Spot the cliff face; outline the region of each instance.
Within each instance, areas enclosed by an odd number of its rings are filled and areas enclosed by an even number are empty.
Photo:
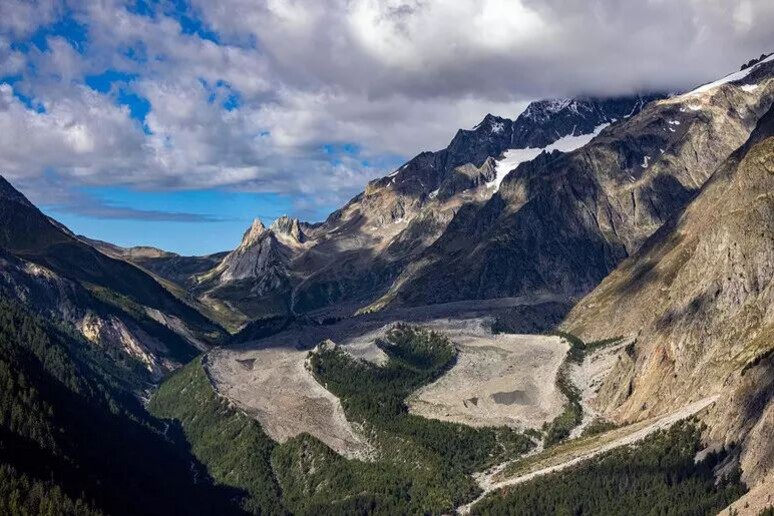
[[[241,320],[255,314],[285,313],[288,309],[291,286],[293,279],[292,262],[304,249],[305,236],[297,220],[281,216],[268,229],[257,218],[245,233],[239,247],[224,256],[211,269],[195,275],[189,282],[195,294],[204,302],[219,312],[225,311],[238,313]]]
[[[636,420],[667,411],[709,395],[722,395],[708,419],[711,424],[710,438],[720,443],[741,443],[741,461],[745,478],[752,485],[762,480],[774,463],[774,450],[770,438],[774,430],[774,361],[774,312],[770,309],[774,304],[774,109],[763,118],[746,143],[719,167],[697,197],[679,218],[671,221],[574,308],[563,325],[565,329],[590,339],[626,334],[638,336],[632,355],[619,362],[598,393],[597,405],[618,420]]]

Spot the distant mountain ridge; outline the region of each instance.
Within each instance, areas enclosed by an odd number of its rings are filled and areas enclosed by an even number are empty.
[[[687,205],[717,165],[745,141],[770,103],[768,86],[744,87],[746,82],[762,80],[772,75],[772,63],[766,58],[744,71],[689,93],[668,98],[658,95],[603,99],[565,99],[534,102],[515,120],[489,115],[472,129],[460,129],[444,150],[420,153],[388,176],[371,181],[361,193],[318,225],[297,223],[304,241],[283,242],[269,229],[263,245],[235,251],[207,273],[196,275],[195,295],[202,301],[239,314],[245,320],[289,314],[311,314],[317,317],[340,316],[392,306],[517,296],[532,292],[565,295],[568,301],[589,291],[671,217]],[[236,263],[249,264],[237,275],[222,272],[234,269]]]
[[[332,309],[334,303],[350,314],[378,299],[411,263],[439,237],[462,207],[487,201],[497,189],[498,177],[508,174],[502,167],[504,153],[512,149],[540,149],[567,137],[590,136],[604,126],[636,114],[650,101],[661,96],[636,96],[611,99],[582,98],[551,102],[535,102],[515,120],[488,115],[473,130],[460,129],[446,148],[436,152],[422,152],[389,175],[370,182],[362,192],[321,224],[309,225],[287,218],[280,219],[269,229],[252,227],[261,245],[242,244],[208,272],[189,277],[186,281],[205,302],[239,312],[247,319],[258,317]]]

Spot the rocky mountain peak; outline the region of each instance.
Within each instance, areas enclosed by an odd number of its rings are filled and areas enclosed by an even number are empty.
[[[472,129],[459,129],[447,147],[437,152],[424,152],[419,154],[390,175],[374,180],[368,184],[364,192],[366,198],[381,194],[384,188],[415,199],[428,198],[446,182],[450,181],[457,183],[453,191],[458,192],[479,186],[479,181],[467,182],[467,188],[459,182],[455,168],[468,166],[481,169],[489,158],[499,159],[505,151],[512,149],[542,149],[565,137],[593,134],[602,126],[638,114],[647,102],[660,98],[664,95],[633,96],[599,99],[581,97],[572,99],[552,99],[533,102],[521,115],[514,120],[489,113]],[[350,202],[357,203],[361,201],[360,196]]]
[[[742,71],[751,67],[763,61],[772,55],[772,53],[768,53],[770,54],[762,54],[758,59],[754,58],[744,64],[740,67],[740,71]]]
[[[250,288],[253,293],[261,293],[282,287],[286,281],[288,264],[297,249],[296,244],[300,244],[304,237],[298,220],[285,216],[277,218],[267,229],[259,219],[255,219],[245,234],[239,247],[229,253],[212,269],[198,278],[198,282],[213,285],[220,285],[235,281],[250,279],[256,280],[256,284]]]
[[[510,148],[543,148],[566,136],[575,136],[592,133],[602,125],[612,123],[638,114],[648,102],[665,97],[662,93],[647,96],[637,95],[601,99],[595,98],[551,99],[532,102],[513,124],[511,143]]]
[[[291,218],[285,215],[283,215],[275,220],[270,227],[270,230],[276,235],[282,237],[289,237],[294,241],[300,243],[304,242],[304,235],[300,227],[299,219],[295,218]]]
[[[513,121],[511,120],[488,113],[479,124],[475,126],[472,130],[486,134],[503,134]]]
[[[27,206],[33,206],[22,193],[17,190],[0,174],[0,200],[7,201],[11,201],[23,204]]]
[[[570,99],[549,99],[531,102],[522,114],[521,117],[540,123],[548,121],[553,115],[566,109],[577,112],[577,101]]]
[[[266,229],[262,222],[257,218],[256,218],[251,225],[249,229],[245,232],[243,236],[242,241],[239,247],[244,248],[251,247],[257,243],[266,232]]]

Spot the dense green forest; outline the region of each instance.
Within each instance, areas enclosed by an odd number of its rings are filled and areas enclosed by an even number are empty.
[[[63,514],[169,514],[173,513],[202,514],[227,513],[233,491],[214,488],[208,481],[207,474],[190,453],[176,429],[150,417],[128,388],[126,381],[114,376],[111,361],[74,334],[30,314],[15,301],[0,298],[0,515]]]
[[[492,494],[473,507],[473,515],[594,515],[605,516],[614,514],[639,515],[698,515],[714,514],[742,495],[746,489],[740,481],[738,470],[717,480],[713,470],[729,455],[726,451],[709,454],[703,461],[696,463],[694,458],[701,447],[701,429],[693,421],[686,421],[653,435],[635,446],[617,449],[601,457],[563,472],[541,478]]]
[[[210,474],[217,483],[242,489],[244,494],[239,501],[244,509],[255,514],[280,514],[284,512],[277,483],[273,475],[270,459],[275,444],[263,431],[258,423],[234,409],[213,390],[202,366],[202,358],[198,358],[172,376],[161,386],[152,399],[148,407],[151,413],[159,417],[173,419],[180,423],[196,457],[206,466]]]
[[[567,398],[562,412],[549,423],[544,424],[543,430],[544,432],[543,440],[544,446],[548,447],[558,443],[570,436],[572,430],[582,422],[583,416],[583,409],[581,405],[581,394],[578,389],[573,383],[570,374],[570,365],[568,360],[571,355],[568,353],[567,357],[561,366],[557,374],[556,382],[558,390]]]
[[[385,437],[384,445],[400,451],[399,460],[367,462],[345,459],[311,436],[302,435],[279,445],[265,435],[258,422],[235,409],[213,392],[200,358],[177,373],[160,388],[149,406],[154,414],[179,420],[196,456],[206,465],[216,482],[242,489],[248,494],[241,501],[244,510],[254,514],[358,514],[408,514],[439,513],[442,507],[449,509],[462,499],[467,499],[475,493],[475,484],[457,469],[448,471],[431,452]]]
[[[588,342],[584,341],[576,335],[566,332],[555,330],[548,333],[564,338],[569,343],[570,349],[568,352],[568,359],[573,362],[578,363],[582,363],[585,359],[586,355],[598,349],[618,343],[622,341],[624,337],[620,336]]]
[[[233,409],[213,391],[199,357],[164,383],[149,405],[153,413],[169,419],[164,421],[148,413],[133,393],[144,383],[141,375],[134,377],[76,334],[28,312],[16,302],[0,299],[0,474],[0,514],[19,515],[48,514],[317,514],[321,513],[438,514],[473,498],[479,490],[467,474],[508,454],[520,454],[532,445],[529,438],[507,429],[477,429],[427,420],[407,414],[403,400],[411,391],[437,377],[454,362],[456,352],[449,342],[435,335],[406,328],[396,330],[384,346],[391,358],[386,367],[378,369],[331,348],[315,359],[316,371],[326,382],[355,385],[360,382],[376,396],[344,396],[351,414],[364,416],[380,452],[375,462],[346,460],[309,435],[302,435],[279,446],[268,438],[256,421]],[[370,406],[369,397],[379,406]]]

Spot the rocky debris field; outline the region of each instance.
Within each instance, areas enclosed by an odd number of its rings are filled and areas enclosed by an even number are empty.
[[[307,354],[319,343],[328,340],[355,356],[378,364],[384,363],[386,356],[376,344],[395,324],[402,322],[423,326],[447,335],[459,349],[458,363],[442,378],[421,391],[417,398],[422,406],[412,403],[412,409],[424,416],[480,426],[507,425],[520,428],[535,427],[552,418],[561,411],[564,400],[555,385],[556,372],[566,353],[567,345],[555,337],[506,335],[493,335],[490,330],[493,320],[485,315],[525,304],[547,302],[542,298],[514,298],[472,303],[455,303],[343,320],[331,325],[296,328],[271,337],[237,347],[213,350],[209,355],[206,366],[214,388],[246,413],[257,419],[270,437],[281,443],[304,432],[312,435],[346,457],[368,459],[373,451],[360,429],[347,420],[339,399],[318,383],[306,367]]]
[[[509,426],[521,428],[538,428],[558,415],[562,410],[564,399],[555,384],[556,375],[569,346],[559,337],[531,335],[492,334],[489,330],[491,323],[486,318],[464,321],[443,320],[433,322],[429,327],[448,336],[460,351],[457,362],[446,375],[416,392],[408,401],[411,412],[424,417],[467,424],[473,426]]]

